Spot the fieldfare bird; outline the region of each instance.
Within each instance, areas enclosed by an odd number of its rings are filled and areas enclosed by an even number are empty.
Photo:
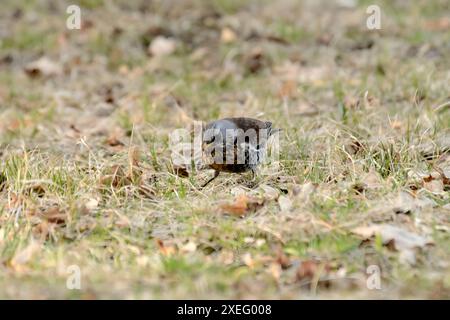
[[[266,151],[266,144],[271,135],[281,130],[272,128],[272,123],[268,121],[263,121],[255,119],[242,117],[237,118],[226,118],[214,121],[206,124],[203,129],[202,141],[203,143],[202,149],[207,161],[205,167],[215,170],[214,177],[207,181],[203,186],[204,187],[216,178],[221,172],[242,173],[251,170],[255,178],[255,168],[263,161]]]

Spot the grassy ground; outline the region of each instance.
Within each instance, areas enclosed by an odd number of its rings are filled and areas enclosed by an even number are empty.
[[[450,298],[450,130],[450,109],[444,103],[450,100],[450,10],[448,1],[232,1],[126,1],[78,0],[82,8],[82,30],[65,29],[67,2],[37,1],[2,1],[0,44],[0,298],[371,298]],[[249,176],[225,174],[202,190],[199,186],[213,174],[205,170],[183,178],[174,174],[168,135],[174,129],[187,127],[193,119],[205,121],[228,116],[248,116],[268,120],[284,130],[280,138],[280,161],[263,167],[255,182]],[[375,224],[395,226],[434,243],[407,250],[399,245],[403,237],[388,242],[381,234],[366,238],[353,229]],[[176,51],[163,55],[150,55],[147,48],[157,36],[173,39]],[[378,4],[381,9],[381,30],[366,29],[367,5]],[[68,290],[66,284],[70,265],[77,265],[81,272],[81,290]],[[366,284],[370,264],[381,269],[381,290],[369,290]],[[50,62],[46,65],[29,66],[43,55]]]

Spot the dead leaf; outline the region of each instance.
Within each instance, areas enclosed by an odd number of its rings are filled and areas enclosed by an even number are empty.
[[[176,47],[176,43],[174,39],[165,37],[163,36],[158,36],[154,38],[149,47],[149,52],[154,56],[164,56],[172,54],[175,51]]]
[[[283,82],[279,91],[278,94],[281,98],[292,98],[296,95],[297,89],[297,83],[295,80],[289,79]]]
[[[25,265],[31,260],[33,256],[40,248],[40,247],[39,243],[33,240],[25,247],[25,248],[15,253],[13,257],[10,262],[10,265],[14,270],[20,272],[25,270],[24,265]]]
[[[399,252],[399,261],[404,264],[416,265],[416,255],[414,250],[410,249],[406,249]]]
[[[314,279],[318,277],[326,276],[331,270],[330,264],[322,262],[313,260],[307,260],[302,262],[301,263],[296,272],[296,280],[301,282],[303,281],[310,282]]]
[[[366,239],[372,238],[376,235],[380,237],[384,245],[388,245],[401,253],[400,260],[403,262],[407,262],[413,264],[415,263],[415,254],[413,250],[417,248],[421,249],[428,245],[433,244],[432,240],[392,225],[382,224],[375,225],[360,227],[353,229],[352,232]]]
[[[443,180],[443,184],[446,186],[450,186],[450,170],[448,170],[444,173]]]
[[[281,247],[279,247],[276,252],[276,262],[280,265],[282,269],[286,269],[290,267],[292,264],[289,258],[283,251]]]
[[[363,178],[362,180],[365,185],[365,188],[370,189],[374,189],[378,188],[382,186],[382,180],[379,174],[374,170],[370,170]]]
[[[354,50],[354,51],[371,49],[374,46],[375,42],[374,40],[366,37],[361,37],[363,38],[356,39],[352,42],[355,42],[351,45],[350,50]]]
[[[231,29],[227,27],[221,30],[221,42],[225,43],[229,43],[234,42],[237,38],[237,36],[235,32]]]
[[[289,212],[292,207],[292,201],[289,197],[282,195],[278,197],[278,203],[281,211],[284,212]]]
[[[429,191],[436,194],[439,194],[444,192],[444,183],[442,179],[434,179],[428,182],[424,182],[424,188]]]
[[[131,171],[133,167],[139,167],[139,162],[141,154],[140,149],[136,146],[132,146],[134,147],[130,147],[128,154],[128,159],[129,165],[131,169],[130,169]],[[132,176],[132,172],[130,172],[131,177]]]
[[[21,207],[25,203],[25,199],[23,195],[19,194],[11,193],[8,194],[9,198],[7,204],[7,209],[10,210],[16,210]]]
[[[197,246],[194,241],[190,241],[184,245],[180,248],[180,251],[184,253],[191,253],[196,251],[197,247]]]
[[[399,130],[403,128],[403,122],[402,122],[398,120],[395,120],[390,123],[392,129]]]
[[[348,95],[344,97],[344,103],[345,107],[349,108],[350,109],[357,109],[360,105],[360,99],[357,97],[350,95]]]
[[[176,252],[176,248],[173,246],[166,246],[162,240],[160,239],[156,239],[156,242],[158,247],[161,254],[165,256],[171,256],[175,254]]]
[[[260,185],[259,188],[260,190],[261,188],[264,199],[268,200],[269,201],[276,200],[279,196],[279,191],[276,189],[268,185],[264,184]]]
[[[95,210],[98,206],[99,202],[98,200],[94,198],[90,198],[90,199],[86,201],[84,205],[86,209],[90,211]]]
[[[251,212],[254,212],[263,205],[263,201],[259,199],[254,197],[250,197],[245,194],[241,194],[235,199],[234,203],[230,204],[225,204],[220,206],[222,212],[235,216],[241,217],[246,215]]]
[[[393,208],[394,213],[399,214],[410,214],[415,211],[423,209],[427,207],[432,207],[436,204],[433,200],[425,197],[416,197],[412,195],[409,192],[401,191],[393,202]]]
[[[436,194],[440,194],[444,192],[444,178],[446,178],[444,175],[436,172],[433,173],[423,178],[423,185],[425,189],[431,192]]]
[[[274,35],[268,35],[266,36],[261,38],[268,41],[283,45],[290,45],[291,43],[291,42],[281,37]]]
[[[261,48],[254,48],[246,57],[244,63],[248,72],[252,73],[256,73],[258,72],[264,67],[265,63],[265,57]]]
[[[318,263],[312,260],[308,260],[302,262],[297,270],[296,275],[296,277],[297,281],[301,281],[307,279],[307,280],[311,280],[314,276],[317,271],[318,267]]]
[[[266,242],[266,240],[261,238],[262,239],[257,239],[255,243],[255,246],[258,248],[265,244]]]
[[[317,186],[310,182],[308,182],[302,185],[295,185],[293,189],[293,195],[295,196],[296,200],[303,203],[307,201],[316,190]]]
[[[120,214],[119,219],[116,220],[114,224],[120,228],[129,228],[131,224],[130,219],[127,217],[123,215],[121,215]]]
[[[49,238],[50,234],[51,236],[55,230],[55,224],[51,224],[46,221],[42,221],[42,222],[36,225],[32,228],[32,232],[34,237],[41,239],[41,241],[44,241]]]
[[[276,263],[271,263],[269,269],[270,274],[271,274],[276,281],[278,281],[280,278],[282,272],[280,264]]]
[[[250,253],[245,253],[242,257],[242,259],[245,265],[249,267],[249,268],[253,268],[255,266],[255,262]]]
[[[42,76],[46,77],[58,75],[62,73],[62,69],[60,65],[50,60],[46,57],[43,57],[39,59],[28,64],[25,68],[25,72],[31,77],[35,77]]]
[[[319,113],[319,109],[314,105],[310,103],[306,102],[300,102],[297,104],[292,108],[293,112],[292,114],[294,115],[306,117],[311,117],[318,114]]]
[[[223,264],[226,265],[231,265],[233,262],[234,264],[234,253],[231,251],[225,250],[221,250],[218,256],[218,261]]]
[[[447,17],[443,17],[439,19],[431,20],[427,21],[425,24],[426,29],[430,30],[431,31],[443,31],[450,30],[450,19]]]
[[[59,207],[55,206],[51,207],[46,210],[39,213],[39,216],[43,218],[47,221],[52,224],[61,225],[65,224],[68,217],[66,212],[62,211]]]
[[[124,146],[124,143],[120,141],[118,137],[114,134],[112,135],[110,135],[106,141],[105,141],[107,145],[111,146],[112,147],[118,147]]]
[[[148,172],[144,172],[140,179],[139,190],[140,193],[151,199],[156,195],[155,184],[157,180],[157,175],[156,177],[155,173],[150,172],[146,171]]]
[[[31,194],[31,193],[35,194],[40,197],[42,197],[44,196],[46,192],[45,187],[41,184],[36,184],[31,186],[27,188],[26,187],[25,194]]]
[[[106,174],[100,177],[100,184],[106,187],[113,186],[111,187],[117,188],[124,187],[122,186],[128,185],[132,182],[130,178],[125,172],[124,168],[120,165],[114,165],[112,166],[106,170]]]

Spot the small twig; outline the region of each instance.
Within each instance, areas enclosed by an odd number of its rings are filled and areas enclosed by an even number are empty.
[[[437,112],[441,112],[445,110],[443,109],[450,107],[450,100],[448,101],[447,101],[436,107],[433,109]]]

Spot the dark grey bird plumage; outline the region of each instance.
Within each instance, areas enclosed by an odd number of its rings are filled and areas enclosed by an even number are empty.
[[[208,181],[205,186],[214,179],[222,172],[240,173],[252,170],[254,174],[254,169],[263,161],[266,150],[266,143],[270,136],[280,129],[273,129],[271,121],[263,121],[250,118],[240,117],[238,118],[225,118],[208,123],[204,128],[203,137],[203,142],[205,146],[204,151],[211,156],[212,160],[206,167],[216,170],[213,178]]]

